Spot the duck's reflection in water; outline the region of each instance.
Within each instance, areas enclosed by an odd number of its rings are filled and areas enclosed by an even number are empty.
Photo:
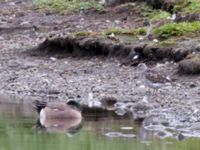
[[[68,135],[69,136],[71,136],[76,133],[79,132],[82,127],[82,120],[77,118],[78,119],[46,119],[44,123],[42,125],[39,119],[38,120],[36,124],[36,128],[38,131],[42,131],[50,133],[64,133]]]

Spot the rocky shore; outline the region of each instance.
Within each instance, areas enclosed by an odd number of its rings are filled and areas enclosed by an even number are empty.
[[[34,99],[49,101],[65,101],[69,99],[75,99],[86,105],[88,104],[88,95],[92,92],[94,101],[101,101],[108,97],[111,97],[116,100],[115,110],[118,115],[127,114],[137,120],[144,119],[148,119],[150,115],[159,118],[165,116],[163,121],[170,123],[166,126],[182,132],[184,127],[190,127],[197,124],[200,120],[199,101],[200,103],[200,78],[198,74],[200,71],[199,41],[198,32],[189,36],[173,37],[165,39],[156,35],[151,38],[146,38],[146,30],[140,29],[131,33],[124,30],[124,28],[140,28],[145,23],[146,18],[139,19],[144,15],[139,12],[145,9],[143,4],[136,2],[126,5],[118,5],[114,7],[109,7],[102,11],[90,10],[86,10],[82,13],[57,14],[47,10],[33,9],[31,1],[11,1],[7,2],[0,2],[0,70],[0,89],[1,94],[16,95],[20,97],[30,97],[30,101]],[[144,87],[139,79],[136,67],[141,62],[145,63],[150,67],[155,68],[164,74],[169,75],[174,79],[173,84],[160,89],[158,95],[147,94]],[[122,28],[123,30],[114,30],[114,28]],[[158,7],[165,9],[164,5]],[[166,5],[167,12],[169,6]],[[105,105],[103,109],[108,109]]]

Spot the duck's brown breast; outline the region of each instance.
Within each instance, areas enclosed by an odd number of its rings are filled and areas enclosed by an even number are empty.
[[[45,118],[48,119],[69,119],[78,118],[82,118],[81,114],[82,113],[78,111],[69,107],[68,105],[66,108],[61,110],[61,109],[56,108],[52,108],[46,107],[44,110],[45,114]]]

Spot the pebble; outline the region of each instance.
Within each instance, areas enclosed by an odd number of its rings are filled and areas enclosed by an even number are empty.
[[[117,24],[121,24],[119,23],[122,21],[118,20],[113,21]]]
[[[49,59],[53,61],[56,61],[58,59],[54,57],[50,57]]]
[[[154,44],[155,43],[158,43],[158,39],[153,39]]]
[[[115,111],[116,114],[120,116],[124,116],[127,112],[125,109],[119,108]]]
[[[139,41],[143,41],[144,39],[144,37],[139,37]]]
[[[112,34],[108,35],[108,37],[113,38],[115,37],[115,34],[114,33],[110,33]]]
[[[4,40],[4,37],[0,36],[0,41]]]
[[[23,21],[25,22],[21,22],[20,25],[23,26],[30,26],[31,25],[29,21]]]

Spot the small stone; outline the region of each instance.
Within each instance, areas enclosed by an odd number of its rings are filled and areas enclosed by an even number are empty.
[[[148,97],[149,96],[145,95],[142,100],[142,102],[146,103],[147,105],[148,103]]]
[[[179,133],[177,136],[177,140],[181,141],[185,139],[185,136],[183,134]]]
[[[190,86],[190,88],[195,88],[197,86],[193,83],[191,83]]]
[[[145,86],[144,85],[140,85],[139,88],[140,89],[145,89]]]
[[[172,13],[171,20],[174,21],[176,20],[176,13],[174,13],[173,15]]]
[[[72,83],[75,81],[70,80],[67,82]]]
[[[154,39],[153,41],[154,43],[158,43],[158,39]]]
[[[100,0],[99,3],[99,4],[103,5],[106,4],[106,0]]]
[[[139,55],[135,55],[132,59],[133,60],[137,60],[139,57]]]
[[[117,24],[120,24],[120,21],[118,20],[113,21]]]
[[[0,38],[1,41],[4,40],[4,39],[1,35]]]
[[[168,15],[167,20],[171,20],[171,17],[169,16]]]
[[[14,6],[15,4],[15,2],[10,2],[9,4],[10,6]]]
[[[54,61],[58,60],[54,57],[50,57],[49,59],[53,61]]]
[[[29,26],[30,24],[30,22],[26,21],[23,22],[19,24],[22,26]]]
[[[113,38],[115,37],[115,34],[114,33],[110,33],[112,34],[108,35],[108,37]]]
[[[101,102],[100,102],[96,100],[95,102],[94,100],[94,106],[97,107],[101,107]]]
[[[81,17],[80,21],[84,21],[86,19],[82,18]]]
[[[115,113],[120,116],[123,116],[128,112],[124,109],[120,108],[116,110]]]
[[[144,37],[139,37],[139,41],[143,41],[144,39]]]

